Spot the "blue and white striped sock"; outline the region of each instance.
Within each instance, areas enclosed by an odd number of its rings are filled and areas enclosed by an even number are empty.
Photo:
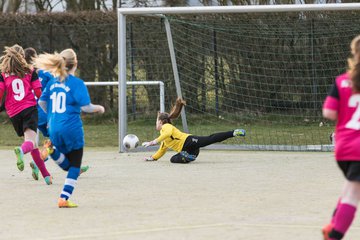
[[[70,163],[66,156],[54,147],[54,150],[52,154],[50,155],[51,157],[59,167],[61,167],[63,170],[68,171],[69,167],[70,167]]]
[[[68,171],[67,177],[66,177],[63,190],[61,193],[60,198],[62,198],[68,200],[70,196],[71,196],[77,182],[77,179],[80,173],[80,168],[74,167],[70,167]]]

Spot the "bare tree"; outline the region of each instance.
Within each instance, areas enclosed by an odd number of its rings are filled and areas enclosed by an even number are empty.
[[[22,2],[22,0],[3,0],[0,5],[1,7],[2,12],[7,13],[14,13],[18,11]]]

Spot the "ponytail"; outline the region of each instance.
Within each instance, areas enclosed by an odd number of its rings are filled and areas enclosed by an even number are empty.
[[[67,72],[65,59],[59,54],[57,53],[52,54],[46,53],[43,54],[41,54],[36,58],[34,60],[34,64],[36,68],[45,70],[50,72],[53,76],[58,77],[59,77],[61,83],[66,78],[68,74]]]
[[[350,71],[350,76],[352,83],[352,88],[354,92],[359,93],[360,93],[360,63],[356,63]]]
[[[351,48],[352,58],[348,58],[349,74],[351,79],[353,91],[359,93],[360,91],[360,35],[353,39],[350,46]]]
[[[9,74],[14,74],[19,77],[22,78],[27,74],[31,72],[30,68],[25,60],[24,51],[22,47],[16,44],[10,47],[5,47],[4,54],[0,59],[1,67],[1,72]]]
[[[169,115],[169,118],[172,119],[176,119],[180,114],[183,107],[184,105],[185,107],[186,103],[182,98],[177,98],[175,105],[173,106]]]
[[[170,112],[170,113],[163,112],[163,113],[158,112],[158,114],[157,119],[161,121],[162,123],[163,124],[168,123],[172,124],[172,119],[176,119],[180,114],[183,107],[184,105],[185,107],[186,103],[182,98],[177,98],[175,105],[172,108]]]

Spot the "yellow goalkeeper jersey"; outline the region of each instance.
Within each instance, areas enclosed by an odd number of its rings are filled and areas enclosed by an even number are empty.
[[[162,126],[162,127],[160,131],[160,136],[156,139],[158,143],[162,142],[157,152],[153,155],[152,154],[152,158],[156,160],[162,157],[166,152],[168,148],[172,149],[177,152],[179,152],[182,150],[184,143],[186,139],[190,134],[184,133],[182,132],[174,126],[171,124],[167,123]]]

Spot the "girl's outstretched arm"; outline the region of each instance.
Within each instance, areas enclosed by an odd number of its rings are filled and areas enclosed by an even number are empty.
[[[156,139],[148,142],[144,142],[143,141],[142,146],[146,148],[147,147],[155,145],[158,143]]]
[[[162,142],[157,152],[151,156],[149,157],[145,157],[144,161],[156,161],[160,158],[166,153],[167,149],[167,148],[163,142]]]
[[[83,106],[81,108],[82,111],[88,113],[98,113],[103,114],[105,111],[104,107],[100,105],[94,105],[90,103],[89,105]]]

